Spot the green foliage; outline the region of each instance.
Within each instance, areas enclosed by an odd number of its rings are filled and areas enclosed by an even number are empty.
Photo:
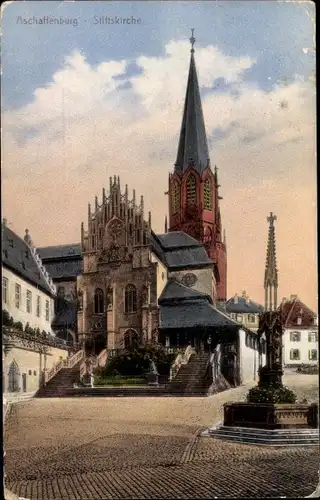
[[[20,322],[14,322],[13,325],[13,327],[20,331],[23,331],[23,324]]]
[[[104,368],[98,368],[95,373],[99,376],[103,378],[110,376],[115,376],[120,375],[129,377],[132,376],[142,376],[149,372],[151,360],[154,362],[160,375],[169,375],[171,364],[175,358],[175,354],[168,354],[162,345],[149,343],[143,346],[139,346],[135,347],[131,350],[126,350],[113,357],[109,360]]]
[[[285,386],[276,386],[271,384],[268,386],[257,386],[250,389],[248,393],[246,398],[246,402],[251,403],[274,403],[291,404],[296,402],[297,396],[292,390]]]
[[[35,330],[34,329],[30,327],[29,323],[26,324],[24,329],[25,333],[30,334],[34,334],[35,332]]]
[[[12,316],[9,315],[8,311],[4,310],[2,310],[2,322],[3,326],[5,326],[12,327],[14,323]]]
[[[297,372],[303,374],[313,374],[318,375],[319,373],[319,365],[315,364],[309,365],[303,364],[297,368]]]

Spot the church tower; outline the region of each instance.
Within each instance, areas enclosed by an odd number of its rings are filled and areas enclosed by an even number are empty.
[[[266,218],[269,223],[269,227],[267,247],[267,252],[266,261],[264,282],[265,296],[265,311],[271,311],[276,310],[277,306],[278,275],[276,259],[275,229],[274,223],[278,218],[271,212],[269,217]]]
[[[194,46],[195,40],[192,29],[191,46],[191,55],[189,73],[177,156],[173,174],[169,174],[169,231],[183,231],[205,245],[208,255],[214,261],[214,270],[217,287],[217,295],[215,299],[219,301],[226,301],[227,295],[227,257],[225,235],[222,231],[221,217],[219,203],[219,188],[217,167],[211,170],[204,120],[194,54]]]

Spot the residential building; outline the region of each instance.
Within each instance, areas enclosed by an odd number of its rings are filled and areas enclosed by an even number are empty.
[[[226,311],[230,317],[247,328],[255,332],[256,332],[259,326],[259,319],[260,313],[264,310],[263,306],[251,300],[244,290],[239,297],[237,293],[226,302]]]
[[[14,322],[20,322],[24,328],[28,324],[30,328],[36,329],[50,333],[52,332],[51,323],[54,316],[54,300],[56,293],[56,289],[36,250],[33,246],[30,236],[27,229],[24,239],[21,238],[10,229],[5,222],[2,225],[2,310],[5,311],[13,318]]]
[[[285,366],[291,366],[305,364],[315,364],[319,363],[318,323],[317,319],[317,315],[300,300],[297,295],[291,295],[290,299],[283,298],[281,305],[284,326],[283,343],[283,361]]]

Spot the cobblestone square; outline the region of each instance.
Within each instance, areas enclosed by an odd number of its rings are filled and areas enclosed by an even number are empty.
[[[284,496],[290,497],[310,495],[316,487],[319,464],[319,450],[314,448],[275,449],[237,444],[200,436],[200,431],[222,420],[222,403],[242,399],[250,386],[230,390],[211,397],[193,398],[103,398],[37,399],[12,406],[5,434],[7,487],[16,494],[34,500],[85,500],[127,498],[151,498],[274,497]],[[283,382],[296,390],[299,399],[306,397],[310,401],[318,401],[318,380],[316,376],[288,374]]]

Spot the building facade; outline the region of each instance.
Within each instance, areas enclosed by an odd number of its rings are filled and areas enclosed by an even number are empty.
[[[237,293],[226,302],[226,311],[230,317],[247,328],[255,332],[257,332],[259,325],[259,319],[260,313],[264,310],[263,306],[251,300],[244,290],[239,297]]]
[[[284,330],[283,339],[283,361],[285,366],[294,366],[304,364],[319,364],[318,324],[317,317],[315,313],[308,308],[296,295],[291,295],[290,299],[283,298],[281,306],[283,317]]]
[[[21,323],[24,329],[27,325],[33,329],[43,331],[47,333],[52,333],[51,323],[54,317],[54,301],[56,294],[56,289],[35,248],[33,246],[27,229],[24,240],[21,238],[3,223],[2,226],[2,310],[7,312],[12,317],[14,322]]]
[[[77,286],[77,276],[82,272],[82,265],[81,244],[76,244],[62,245],[38,248],[38,252],[44,265],[49,273],[56,288],[57,292],[55,300],[54,315],[52,323],[52,327],[56,335],[69,343],[74,343],[78,341],[77,332],[77,309],[78,305]]]
[[[225,234],[222,229],[220,206],[219,186],[217,168],[212,171],[210,164],[210,160],[200,94],[193,47],[195,41],[192,36],[191,40],[192,46],[189,72],[178,150],[173,173],[169,175],[169,231],[182,231],[204,244],[208,254],[214,264],[214,271],[216,286],[216,300],[223,302],[227,301],[227,254]]]

